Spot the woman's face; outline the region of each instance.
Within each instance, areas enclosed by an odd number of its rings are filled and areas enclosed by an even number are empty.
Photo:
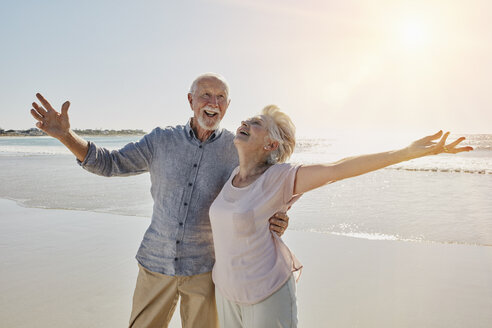
[[[269,141],[268,134],[267,122],[260,116],[256,116],[241,122],[241,126],[237,129],[236,134],[234,141],[236,146],[247,147],[248,150],[264,150],[264,147],[268,145]]]

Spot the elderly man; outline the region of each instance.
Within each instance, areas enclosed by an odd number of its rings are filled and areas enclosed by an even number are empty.
[[[144,236],[136,257],[140,267],[133,299],[130,327],[167,327],[172,316],[179,297],[181,297],[181,319],[183,327],[218,327],[214,290],[211,275],[214,259],[213,243],[208,213],[211,204],[238,163],[237,153],[233,144],[234,133],[219,128],[219,123],[224,116],[230,103],[228,85],[221,75],[207,73],[195,79],[188,94],[188,100],[194,115],[186,125],[155,129],[136,143],[131,143],[119,150],[111,152],[79,137],[70,128],[68,115],[69,101],[63,104],[59,114],[41,94],[36,95],[41,104],[33,103],[32,116],[38,121],[36,126],[65,145],[76,157],[79,164],[88,171],[103,176],[125,176],[149,172],[151,179],[151,193],[154,200],[153,213],[151,223]],[[271,219],[271,229],[281,234],[287,225],[287,217],[279,213]]]

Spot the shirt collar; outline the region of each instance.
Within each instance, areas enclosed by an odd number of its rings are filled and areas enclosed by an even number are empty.
[[[191,126],[191,122],[193,118],[190,118],[187,123],[185,127],[185,128],[187,135],[188,136],[193,139],[195,139],[199,141],[195,135],[195,134]],[[209,142],[213,141],[218,138],[221,134],[223,129],[219,126],[210,136],[207,140],[207,142]]]

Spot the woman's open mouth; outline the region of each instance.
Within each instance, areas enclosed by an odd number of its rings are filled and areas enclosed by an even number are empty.
[[[241,134],[247,136],[249,136],[249,133],[241,129],[241,130],[238,131],[240,135]]]

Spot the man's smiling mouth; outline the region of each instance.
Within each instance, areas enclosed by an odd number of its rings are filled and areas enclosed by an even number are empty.
[[[211,117],[213,117],[217,115],[219,113],[207,110],[204,110],[204,114],[205,112],[206,116]]]

